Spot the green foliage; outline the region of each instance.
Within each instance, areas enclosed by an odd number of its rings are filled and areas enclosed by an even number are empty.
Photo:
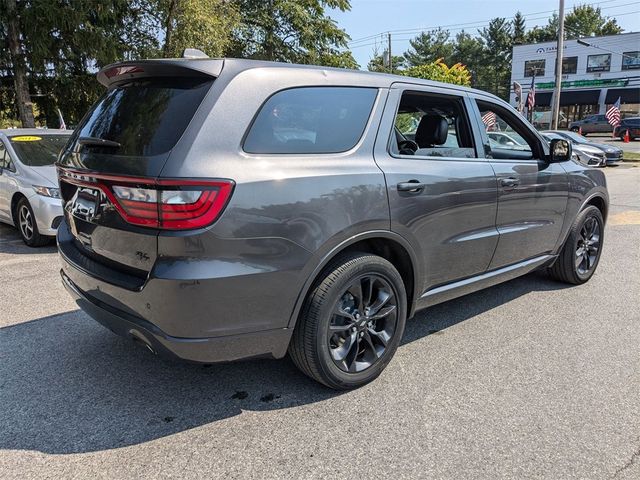
[[[464,65],[457,63],[449,67],[440,58],[435,61],[426,64],[409,67],[401,72],[402,75],[418,78],[431,80],[465,86],[470,86],[471,82],[471,75]]]
[[[241,22],[234,32],[231,46],[228,52],[229,56],[299,63],[318,63],[351,68],[357,65],[350,52],[345,51],[349,37],[344,30],[338,28],[336,22],[325,14],[327,7],[344,11],[350,9],[350,2],[346,0],[232,0],[241,16]]]
[[[367,66],[368,71],[383,73],[395,73],[397,72],[406,66],[406,61],[404,56],[400,55],[392,55],[392,64],[393,68],[391,72],[388,63],[388,51],[385,49],[381,54],[376,51]]]
[[[221,0],[178,0],[173,2],[164,2],[163,17],[165,28],[171,29],[171,34],[168,38],[165,31],[165,39],[170,38],[163,51],[165,57],[180,57],[185,48],[197,48],[211,57],[219,57],[223,56],[232,43],[231,32],[239,26],[240,16],[236,7],[233,3]],[[169,19],[170,9],[173,4],[174,8]]]
[[[512,22],[513,30],[513,43],[516,45],[525,43],[526,27],[525,19],[521,12],[517,11],[514,17]]]
[[[408,66],[416,66],[434,62],[438,59],[442,59],[446,63],[451,63],[454,47],[453,43],[450,40],[450,31],[438,28],[438,29],[421,33],[415,38],[409,41],[411,47],[404,55]]]
[[[565,24],[566,38],[576,38],[582,36],[593,36],[614,35],[622,32],[623,30],[617,23],[616,19],[607,18],[602,16],[601,9],[586,4],[574,7],[570,13],[566,15]]]
[[[490,21],[489,26],[482,29],[479,33],[481,38],[484,42],[485,47],[483,56],[485,64],[491,67],[486,73],[485,81],[489,91],[503,98],[508,98],[509,90],[513,41],[512,26],[511,22],[504,18],[496,18]]]

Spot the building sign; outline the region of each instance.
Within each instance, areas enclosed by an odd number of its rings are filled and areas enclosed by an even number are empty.
[[[596,55],[589,55],[587,59],[587,65],[586,72],[604,72],[610,70],[611,60],[611,54],[598,54]]]
[[[587,80],[565,81],[561,83],[561,89],[570,88],[599,87],[622,87],[627,86],[629,79],[603,79]],[[536,89],[551,89],[555,88],[555,82],[544,82],[540,83],[536,83]]]
[[[623,52],[622,65],[622,70],[640,69],[640,51],[632,51],[628,52]]]
[[[557,50],[557,46],[555,45],[553,46],[541,47],[536,50],[536,53],[543,53],[556,52]],[[563,48],[566,49],[568,45],[564,45]]]

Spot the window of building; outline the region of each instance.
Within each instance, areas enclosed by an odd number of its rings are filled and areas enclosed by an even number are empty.
[[[306,87],[285,90],[275,94],[265,103],[251,126],[244,143],[244,150],[249,153],[264,154],[300,154],[337,153],[347,151],[355,146],[364,132],[377,95],[377,88],[337,87]]]
[[[545,59],[539,59],[537,60],[529,60],[525,61],[524,76],[527,77],[540,76],[544,76],[545,72]]]
[[[577,69],[578,57],[574,56],[575,57],[563,57],[562,62],[562,74],[573,74],[577,73]],[[554,63],[554,75],[555,73],[555,62]]]
[[[610,71],[611,58],[611,54],[598,54],[596,55],[589,55],[587,59],[587,65],[586,72],[605,72]]]
[[[622,70],[627,70],[640,69],[640,51],[631,51],[629,52],[623,52],[622,65]]]
[[[394,133],[391,144],[391,154],[410,155],[418,157],[475,158],[476,154],[473,141],[468,117],[461,97],[420,92],[416,91],[408,91],[403,93],[396,117]]]

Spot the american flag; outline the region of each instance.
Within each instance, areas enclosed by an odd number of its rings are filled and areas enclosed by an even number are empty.
[[[60,124],[59,128],[62,130],[66,130],[66,125],[63,118],[62,114],[59,108],[58,107],[57,111],[59,119]]]
[[[535,105],[535,75],[532,79],[531,86],[527,96],[527,108],[530,113],[533,109]]]
[[[617,101],[607,110],[605,116],[610,124],[615,127],[619,126],[621,122],[620,107],[620,96]]]
[[[487,111],[487,112],[483,114],[481,118],[483,122],[487,127],[488,128],[496,124],[496,115],[495,113],[491,111]]]

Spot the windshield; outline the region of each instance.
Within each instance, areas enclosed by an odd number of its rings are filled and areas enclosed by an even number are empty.
[[[25,165],[35,167],[53,165],[56,161],[59,154],[69,139],[70,135],[55,135],[40,134],[36,135],[28,135],[14,136],[9,138],[11,144],[20,161]]]

